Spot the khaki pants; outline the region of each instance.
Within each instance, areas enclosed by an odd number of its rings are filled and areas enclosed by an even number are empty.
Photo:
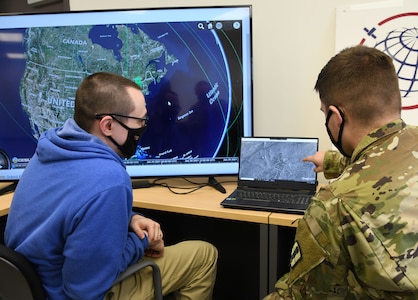
[[[164,295],[173,293],[176,299],[201,300],[211,300],[216,276],[217,251],[215,247],[208,243],[201,241],[185,241],[165,248],[163,256],[156,259],[145,257],[142,259],[153,260],[159,267],[161,272],[163,292]],[[148,267],[134,274],[118,284],[112,287],[106,295],[104,300],[129,300],[131,299],[142,300],[154,299],[154,290],[152,278],[152,269]]]

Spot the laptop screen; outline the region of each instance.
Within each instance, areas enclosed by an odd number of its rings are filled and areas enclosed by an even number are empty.
[[[269,183],[284,182],[288,187],[290,182],[303,183],[310,185],[316,185],[317,179],[317,175],[314,171],[314,164],[302,161],[303,158],[309,155],[313,155],[318,149],[318,138],[287,138],[243,137],[241,141],[241,147],[239,173],[239,181],[256,182],[259,184],[263,182]]]

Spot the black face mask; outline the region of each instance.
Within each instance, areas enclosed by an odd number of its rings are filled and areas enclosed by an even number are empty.
[[[342,135],[344,127],[345,121],[345,117],[343,112],[339,107],[335,106],[338,110],[341,116],[342,120],[338,136],[338,140],[335,140],[332,135],[328,125],[332,112],[333,111],[329,110],[327,116],[325,126],[330,139],[333,144],[341,153],[343,155],[347,157],[351,157],[351,155],[346,154],[343,149],[342,144]]]
[[[146,130],[146,126],[139,128],[134,129],[130,128],[120,121],[115,118],[112,118],[115,120],[123,127],[128,130],[128,135],[126,140],[123,145],[119,145],[111,136],[107,136],[118,148],[121,152],[125,158],[129,158],[133,156],[135,154],[139,141],[143,134]]]

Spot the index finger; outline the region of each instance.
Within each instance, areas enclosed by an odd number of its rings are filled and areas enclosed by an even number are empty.
[[[313,156],[307,156],[303,158],[302,161],[307,162],[305,161],[312,162],[313,160]]]

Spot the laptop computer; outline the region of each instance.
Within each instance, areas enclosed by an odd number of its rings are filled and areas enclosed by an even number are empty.
[[[242,137],[241,142],[241,148],[239,165],[238,184],[237,189],[220,203],[223,207],[233,208],[263,210],[290,213],[303,214],[310,202],[312,196],[317,190],[317,176],[312,163],[302,161],[303,158],[318,151],[318,138],[270,137]],[[290,194],[291,200],[287,199]]]

